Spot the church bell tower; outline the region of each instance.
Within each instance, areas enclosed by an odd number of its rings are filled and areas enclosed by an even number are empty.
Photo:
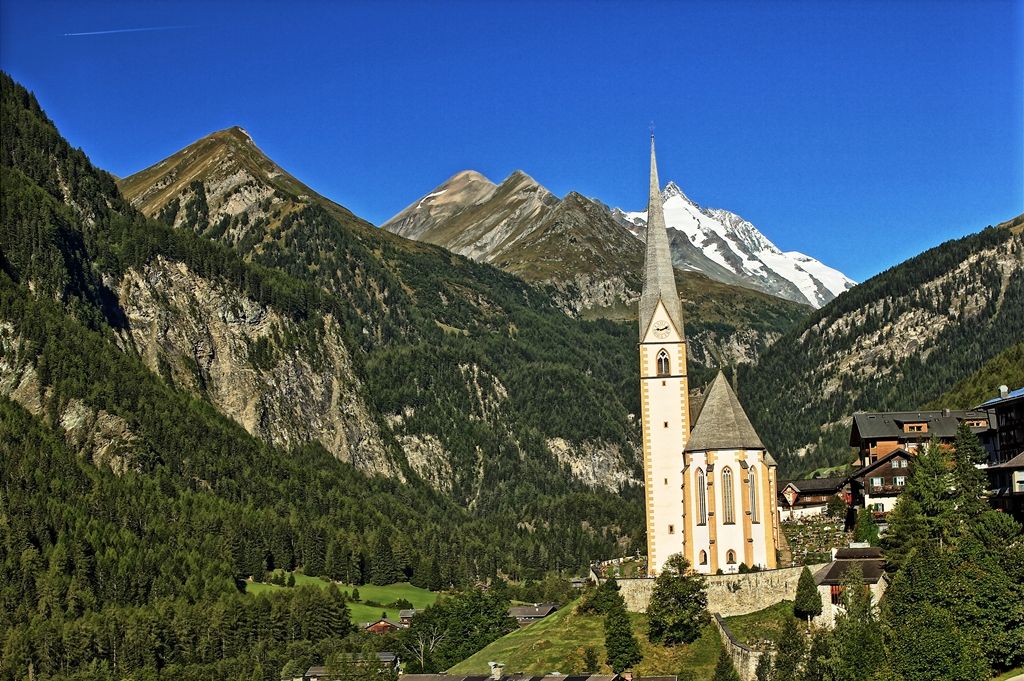
[[[639,314],[640,378],[649,576],[657,576],[668,557],[676,553],[684,553],[686,535],[684,518],[683,483],[684,454],[690,432],[686,349],[681,306],[674,275],[657,173],[653,134],[651,140],[651,163],[645,262]]]

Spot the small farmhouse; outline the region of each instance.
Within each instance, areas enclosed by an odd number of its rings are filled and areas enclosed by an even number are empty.
[[[851,500],[851,491],[848,476],[785,481],[779,483],[778,502],[779,517],[791,519],[823,514],[830,499],[838,495],[849,504]]]
[[[855,565],[859,565],[863,575],[863,584],[870,589],[873,602],[877,604],[886,590],[888,583],[884,570],[885,562],[879,547],[865,547],[837,549],[833,550],[833,560],[819,571],[815,576],[815,582],[822,600],[822,614],[814,618],[815,625],[830,627],[834,626],[836,615],[844,611],[842,588],[843,579],[847,571]]]

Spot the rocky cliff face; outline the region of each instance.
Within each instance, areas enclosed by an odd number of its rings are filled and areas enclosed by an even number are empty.
[[[78,399],[71,399],[61,408],[47,412],[46,405],[52,405],[52,389],[41,381],[33,362],[33,357],[22,338],[16,336],[12,324],[0,321],[0,394],[24,407],[30,412],[60,426],[64,433],[65,444],[72,450],[99,466],[108,465],[115,473],[122,474],[131,464],[140,442],[123,418],[88,406]]]
[[[636,451],[623,452],[619,445],[612,445],[595,440],[589,440],[577,445],[560,438],[553,438],[546,441],[548,446],[562,466],[570,471],[573,477],[592,487],[605,489],[615,492],[628,485],[643,485],[639,464],[642,454]]]
[[[160,258],[141,272],[128,270],[118,287],[120,300],[129,322],[129,338],[151,370],[168,378],[175,386],[205,398],[256,437],[283,447],[316,440],[337,457],[367,472],[403,477],[382,441],[380,430],[360,394],[360,384],[353,374],[350,355],[331,317],[323,317],[303,329],[274,311],[190,272],[185,265]]]

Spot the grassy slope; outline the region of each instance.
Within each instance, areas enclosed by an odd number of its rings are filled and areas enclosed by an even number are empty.
[[[799,624],[803,624],[806,628],[806,623],[793,615],[794,601],[786,600],[760,611],[746,615],[736,616],[724,618],[725,623],[737,641],[742,643],[758,639],[764,639],[775,641],[782,631],[783,625],[786,619],[794,619]]]
[[[556,671],[568,674],[573,671],[573,662],[581,660],[586,646],[594,646],[603,664],[606,654],[604,644],[604,616],[574,614],[575,602],[551,616],[505,636],[452,668],[448,673],[489,673],[488,661],[496,661],[505,664],[505,672],[549,673]],[[699,639],[694,644],[669,647],[651,645],[646,639],[646,615],[631,612],[634,632],[643,647],[644,659],[634,672],[642,675],[677,674],[682,678],[706,680],[711,679],[721,644],[717,631],[713,625],[706,627]],[[602,665],[603,673],[611,673],[607,665]]]
[[[439,594],[415,587],[408,583],[396,583],[391,585],[383,586],[364,585],[358,588],[361,601],[371,600],[381,603],[389,603],[401,599],[409,600],[416,608],[424,608],[435,603]],[[351,621],[356,622],[377,621],[384,610],[390,619],[398,620],[399,611],[395,609],[382,608],[349,602],[348,607],[351,614]],[[325,589],[330,582],[317,577],[311,577],[296,572],[296,585],[313,584]],[[246,589],[247,593],[254,594],[287,588],[277,585],[258,583],[248,583]],[[339,585],[340,589],[348,595],[352,592],[350,587]]]

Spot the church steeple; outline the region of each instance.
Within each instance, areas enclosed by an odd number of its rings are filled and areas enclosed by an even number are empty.
[[[644,339],[660,299],[681,338],[683,334],[682,311],[676,287],[657,173],[654,143],[654,135],[651,139],[651,157],[650,190],[646,236],[646,250],[642,293],[640,303],[640,339]]]

